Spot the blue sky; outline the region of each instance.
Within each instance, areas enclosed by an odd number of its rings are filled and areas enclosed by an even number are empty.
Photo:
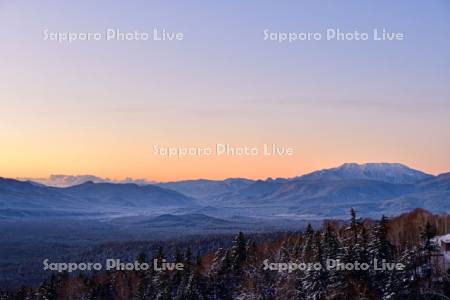
[[[131,3],[112,3],[108,1],[79,1],[72,3],[53,1],[2,1],[0,5],[1,68],[0,73],[0,118],[6,147],[1,156],[8,175],[21,176],[81,172],[116,177],[124,175],[169,179],[176,169],[184,177],[228,177],[243,172],[238,162],[218,173],[206,164],[193,175],[192,166],[203,162],[165,162],[146,155],[153,143],[187,145],[226,142],[237,144],[279,143],[296,147],[298,155],[291,161],[251,162],[262,166],[248,175],[252,177],[286,176],[347,161],[399,161],[436,173],[449,170],[450,126],[450,4],[446,1],[282,1],[230,1],[224,2],[202,1],[138,1]],[[118,28],[123,31],[150,31],[154,28],[183,32],[185,40],[176,42],[108,42],[100,41],[60,44],[43,40],[43,29],[58,32],[102,31],[106,28]],[[279,32],[322,32],[328,28],[338,28],[344,31],[371,32],[374,28],[405,33],[405,41],[307,41],[283,44],[263,40],[263,30]],[[112,166],[111,162],[123,156],[140,158],[124,160],[123,165]],[[26,168],[31,163],[37,167],[33,170]],[[140,171],[133,171],[140,165],[146,166]],[[231,162],[217,162],[218,167]],[[108,149],[117,149],[106,156]]]

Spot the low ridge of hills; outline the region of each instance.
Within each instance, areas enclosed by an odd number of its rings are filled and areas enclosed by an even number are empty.
[[[196,200],[172,190],[165,189],[158,186],[150,185],[141,186],[133,184],[94,183],[90,181],[74,186],[63,188],[50,187],[30,182],[24,182],[11,179],[0,178],[0,217],[5,217],[74,216],[93,216],[107,214],[114,214],[135,213],[177,207],[196,206]]]

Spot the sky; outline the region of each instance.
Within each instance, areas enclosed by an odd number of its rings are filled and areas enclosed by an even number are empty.
[[[398,162],[434,174],[450,172],[450,5],[448,1],[226,1],[138,1],[118,3],[107,1],[78,1],[70,4],[62,1],[0,1],[0,177],[45,177],[51,174],[90,174],[117,179],[128,177],[162,181],[201,178],[219,179],[231,177],[263,178],[272,177],[292,177],[318,169],[337,166],[346,162]],[[375,29],[404,33],[404,40],[390,41],[337,41],[333,40],[282,42],[264,39],[264,32],[324,32],[328,29],[371,33]],[[129,32],[151,32],[155,29],[183,33],[183,39],[176,41],[113,41],[100,40],[65,42],[46,40],[44,32],[104,32],[109,28]],[[155,145],[165,148],[215,148],[217,144],[228,144],[232,147],[257,147],[259,155],[247,156],[205,155],[170,157],[153,153]],[[275,144],[283,148],[293,148],[293,155],[263,155],[263,144]]]

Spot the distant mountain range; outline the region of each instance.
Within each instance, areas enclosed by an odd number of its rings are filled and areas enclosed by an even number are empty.
[[[132,183],[140,185],[152,184],[156,182],[140,179],[126,178],[122,180],[114,180],[107,178],[103,178],[92,175],[51,175],[47,178],[17,178],[17,180],[24,181],[30,181],[53,187],[67,187],[82,184],[86,182],[103,183]]]
[[[236,192],[254,183],[253,180],[238,178],[230,178],[222,181],[218,180],[203,180],[205,179],[179,181],[175,182],[159,183],[158,186],[174,190],[187,195],[201,199],[205,199],[207,200],[218,196],[224,194],[232,192]]]
[[[228,219],[234,216],[244,216],[271,219],[309,219],[346,216],[351,206],[364,216],[393,215],[419,207],[435,212],[450,212],[450,173],[433,176],[397,163],[374,163],[362,164],[348,163],[336,168],[325,169],[294,178],[258,180],[252,180],[241,178],[227,179],[222,181],[205,179],[149,184],[144,182],[123,184],[106,182],[97,177],[53,178],[53,182],[66,183],[92,179],[87,182],[63,188],[45,186],[41,183],[25,182],[9,179],[0,179],[0,217],[40,216],[98,216],[151,215],[155,216],[167,213],[179,215],[186,214],[197,215],[204,214],[210,217]]]
[[[86,182],[79,185],[63,188],[49,187],[32,182],[24,182],[11,179],[0,178],[0,217],[6,218],[11,217],[87,217],[122,216],[128,214],[150,213],[175,208],[196,206],[196,200],[172,190],[165,189],[154,185],[119,184]]]

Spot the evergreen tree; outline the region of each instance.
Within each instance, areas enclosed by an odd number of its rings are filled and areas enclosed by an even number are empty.
[[[209,299],[208,295],[210,289],[207,283],[206,277],[202,274],[203,266],[201,257],[198,254],[195,261],[195,265],[193,265],[192,279],[188,285],[188,290],[187,295],[193,299],[197,297],[196,299]]]
[[[340,247],[340,243],[337,237],[333,227],[328,223],[326,226],[324,237],[324,253],[325,259],[335,259],[337,258]]]
[[[239,231],[239,233],[236,237],[233,242],[233,245],[231,249],[232,269],[236,273],[241,271],[241,267],[244,262],[246,261],[247,255],[247,249],[246,240],[243,233]]]
[[[303,235],[304,235],[304,243],[302,253],[302,260],[306,262],[310,262],[312,258],[313,253],[314,235],[314,231],[310,223],[308,225]]]
[[[373,231],[374,233],[373,244],[372,251],[373,257],[380,261],[383,259],[389,260],[393,258],[393,253],[394,247],[388,239],[387,235],[389,230],[388,223],[389,221],[387,217],[383,215],[381,219],[377,225],[376,224]]]
[[[383,215],[380,221],[374,227],[370,245],[369,245],[371,260],[379,265],[384,261],[390,263],[394,262],[395,249],[388,239],[387,235],[388,235],[389,226],[388,225],[389,221],[387,217]],[[370,279],[373,284],[372,287],[380,299],[388,298],[393,296],[395,291],[391,282],[392,280],[392,271],[386,270],[371,270]]]
[[[113,299],[114,295],[111,290],[110,286],[110,282],[106,282],[102,283],[95,283],[92,287],[88,295],[87,299]]]
[[[217,274],[213,278],[214,282],[213,283],[214,287],[213,288],[213,296],[217,299],[232,299],[232,291],[234,287],[231,280],[232,267],[233,261],[231,256],[230,251],[226,250],[224,256],[220,257],[220,261],[219,268]]]
[[[183,263],[184,267],[183,270],[176,270],[174,271],[175,273],[172,278],[172,280],[174,288],[179,289],[177,288],[181,285],[184,278],[184,274],[186,271],[186,267],[184,264],[184,258],[179,248],[177,247],[176,247],[174,255],[174,262],[177,263]]]
[[[421,238],[420,251],[421,275],[424,279],[428,280],[428,285],[431,285],[431,280],[433,267],[432,262],[432,258],[434,254],[437,250],[436,244],[432,242],[433,237],[435,237],[437,232],[436,228],[430,222],[426,222],[425,226],[422,229],[420,233]]]
[[[179,278],[179,284],[178,289],[176,295],[176,299],[186,299],[188,294],[191,293],[193,283],[192,280],[193,271],[192,260],[192,252],[189,246],[184,256],[179,258],[183,265],[183,271],[176,271],[175,278]]]
[[[322,236],[320,232],[316,232],[314,235],[314,239],[313,250],[314,256],[313,261],[315,266],[307,270],[305,277],[303,281],[304,282],[303,286],[307,299],[322,299],[326,295],[328,282],[328,274],[325,263],[323,250],[322,245]]]
[[[328,260],[339,261],[344,261],[344,251],[341,244],[340,240],[336,234],[334,229],[331,224],[327,224],[324,235],[324,247],[325,264]],[[328,276],[328,293],[331,297],[331,299],[338,299],[343,295],[348,292],[346,283],[345,272],[341,271],[332,268],[327,270]]]
[[[404,270],[394,270],[391,274],[390,283],[392,286],[393,295],[400,299],[410,298],[411,299],[418,299],[419,295],[414,285],[416,280],[415,273],[415,250],[406,249],[400,254],[399,262],[404,266]]]
[[[29,300],[34,299],[33,290],[30,288],[23,286],[19,288],[19,290],[14,294],[16,295],[10,295],[10,294],[5,292],[5,293],[0,292],[0,299],[6,299],[25,300]]]
[[[50,278],[42,283],[38,290],[38,296],[40,300],[56,300],[58,295],[57,294],[57,290],[56,275],[52,274]]]
[[[254,263],[255,263],[258,258],[258,248],[256,242],[252,240],[251,239],[248,243],[247,248],[247,261],[253,264]]]
[[[192,251],[190,247],[187,247],[186,252],[185,254],[183,263],[185,268],[183,269],[190,271],[193,263],[193,260]]]
[[[354,246],[357,242],[357,239],[359,231],[359,224],[356,217],[356,212],[352,207],[350,211],[351,217],[350,229],[352,236],[352,243]]]
[[[161,270],[156,272],[154,277],[153,278],[153,282],[152,284],[155,290],[155,299],[158,300],[165,300],[172,299],[171,288],[170,275],[169,277],[168,271]],[[159,266],[165,258],[163,248],[159,246],[155,259],[157,259],[158,263]]]
[[[426,226],[422,229],[421,234],[421,247],[422,249],[426,254],[427,259],[430,260],[432,254],[436,249],[436,245],[432,241],[432,239],[436,236],[437,232],[436,227],[431,224],[430,222],[426,222]]]

